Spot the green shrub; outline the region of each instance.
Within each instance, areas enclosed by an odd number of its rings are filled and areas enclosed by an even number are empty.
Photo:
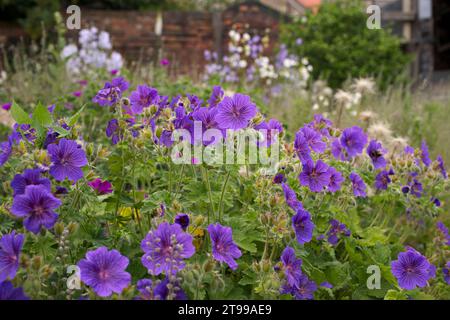
[[[367,29],[366,22],[368,17],[363,8],[361,1],[340,1],[336,3],[324,3],[317,14],[308,13],[305,19],[299,19],[282,27],[282,40],[292,52],[308,57],[314,68],[313,76],[316,78],[325,77],[333,88],[339,87],[349,78],[372,76],[380,81],[380,85],[384,87],[395,80],[402,74],[409,59],[407,55],[402,52],[400,40],[394,36],[386,29]],[[300,38],[304,41],[302,45],[296,44],[296,40]]]

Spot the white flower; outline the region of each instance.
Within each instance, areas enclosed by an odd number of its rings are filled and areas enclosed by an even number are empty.
[[[60,54],[61,58],[64,59],[69,57],[78,52],[78,50],[77,46],[73,44],[69,44],[64,47]]]
[[[375,92],[375,82],[370,78],[360,78],[355,80],[353,85],[352,86],[355,90],[357,92],[361,94],[370,94]]]
[[[110,41],[110,37],[109,33],[108,33],[104,31],[100,32],[98,39],[98,44],[99,48],[107,50],[110,50],[112,47],[112,45]]]
[[[108,71],[116,70],[120,70],[122,68],[123,64],[123,59],[119,52],[113,52],[110,57],[106,62],[106,67]]]
[[[240,60],[239,63],[239,67],[243,69],[247,67],[247,61],[243,60]]]

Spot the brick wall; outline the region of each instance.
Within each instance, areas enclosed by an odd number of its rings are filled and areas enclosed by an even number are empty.
[[[203,56],[204,50],[222,51],[226,46],[227,33],[234,24],[241,30],[247,30],[253,33],[262,34],[268,30],[272,39],[271,44],[278,39],[279,27],[282,16],[277,12],[256,2],[249,1],[243,4],[233,6],[221,12],[164,12],[163,17],[162,51],[164,56],[170,59],[177,68],[178,72],[185,73],[202,68],[204,63]],[[114,49],[120,52],[126,57],[128,62],[143,61],[152,61],[155,57],[158,40],[154,32],[154,26],[156,18],[156,12],[100,10],[81,8],[81,17],[82,27],[95,26],[99,29],[109,31]],[[0,27],[0,44],[15,42],[18,37],[24,36],[19,29],[9,33],[9,26]],[[73,40],[77,38],[78,30],[68,31],[68,37]]]

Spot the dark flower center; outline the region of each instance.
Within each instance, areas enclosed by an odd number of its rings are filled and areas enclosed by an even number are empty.
[[[44,215],[46,211],[47,210],[43,207],[39,205],[35,205],[37,206],[34,206],[33,211],[35,215],[40,216]]]

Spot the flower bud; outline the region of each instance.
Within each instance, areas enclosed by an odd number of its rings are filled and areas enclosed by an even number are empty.
[[[34,256],[31,261],[31,267],[35,270],[39,270],[41,266],[42,262],[42,258],[39,256]]]

